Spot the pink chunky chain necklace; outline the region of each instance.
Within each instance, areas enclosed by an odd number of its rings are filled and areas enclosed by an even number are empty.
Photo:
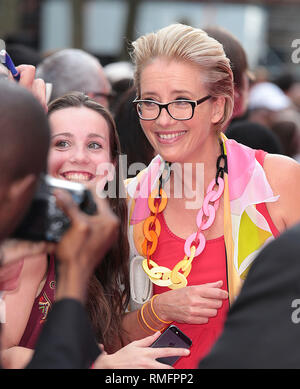
[[[184,246],[184,252],[185,256],[171,269],[164,266],[159,266],[153,259],[153,254],[155,253],[161,228],[157,215],[163,211],[167,204],[167,196],[162,187],[162,182],[160,179],[160,187],[152,192],[148,199],[148,204],[151,214],[144,222],[144,233],[145,239],[142,246],[143,253],[146,257],[142,264],[144,270],[147,274],[152,282],[160,286],[165,286],[174,289],[185,287],[187,284],[187,278],[192,268],[192,264],[194,257],[200,255],[206,247],[206,239],[203,232],[212,226],[214,222],[220,199],[224,191],[224,170],[226,170],[226,157],[221,146],[222,152],[217,161],[217,172],[216,177],[209,183],[203,202],[202,206],[197,214],[196,221],[198,229],[186,239]],[[221,159],[224,159],[224,166],[220,167]]]

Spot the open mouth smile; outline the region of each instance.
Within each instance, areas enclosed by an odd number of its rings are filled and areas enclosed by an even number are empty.
[[[183,137],[187,132],[188,131],[177,131],[179,132],[174,132],[166,133],[168,132],[163,133],[161,132],[157,132],[156,135],[161,143],[172,143]]]
[[[95,178],[95,175],[91,174],[93,173],[85,172],[64,172],[59,174],[65,179],[69,181],[78,182],[85,182],[90,181]]]

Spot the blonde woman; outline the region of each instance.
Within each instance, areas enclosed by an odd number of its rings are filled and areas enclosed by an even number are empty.
[[[234,85],[229,61],[225,55],[221,44],[201,30],[181,24],[174,24],[139,38],[133,43],[132,56],[135,66],[135,81],[137,96],[134,102],[144,132],[157,155],[146,169],[127,183],[129,214],[129,233],[131,248],[131,312],[126,315],[123,324],[130,334],[128,341],[165,329],[171,323],[175,324],[193,340],[190,357],[179,359],[174,368],[195,368],[200,360],[210,349],[221,332],[229,308],[238,294],[252,262],[260,248],[300,219],[300,206],[298,200],[300,185],[300,166],[289,158],[253,150],[226,138],[222,133],[232,114]]]

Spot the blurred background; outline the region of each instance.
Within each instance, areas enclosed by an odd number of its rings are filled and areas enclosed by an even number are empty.
[[[281,153],[300,161],[300,0],[82,0],[0,0],[0,50],[4,40],[8,51],[16,65],[24,63],[37,66],[37,76],[43,78],[51,88],[48,97],[49,101],[71,90],[78,90],[110,108],[114,115],[123,153],[128,155],[128,166],[135,161],[149,163],[153,156],[153,150],[143,133],[132,102],[137,92],[132,88],[133,70],[128,53],[131,41],[143,34],[157,30],[172,23],[179,22],[206,29],[218,26],[228,31],[215,39],[220,40],[231,63],[235,79],[234,113],[226,130],[227,136],[253,148],[259,148],[272,153]],[[239,41],[231,37],[226,38],[228,32]]]
[[[257,0],[239,1],[225,0],[216,2],[211,0],[96,0],[0,0],[0,37],[8,43],[19,43],[27,45],[45,55],[58,49],[69,47],[80,48],[90,52],[98,57],[103,65],[113,62],[128,59],[128,43],[140,35],[157,29],[173,22],[183,22],[199,28],[210,25],[219,25],[230,31],[239,39],[247,53],[250,69],[258,71],[262,78],[267,71],[273,78],[284,72],[290,72],[295,77],[300,78],[300,0]]]

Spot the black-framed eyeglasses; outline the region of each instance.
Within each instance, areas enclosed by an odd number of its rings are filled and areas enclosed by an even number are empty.
[[[166,104],[163,104],[153,100],[143,99],[136,99],[132,102],[136,107],[137,112],[140,119],[145,120],[156,120],[159,116],[164,107],[168,113],[173,119],[178,120],[188,120],[192,118],[194,114],[195,107],[200,104],[212,97],[208,95],[196,101],[191,100],[181,99],[172,101]]]

